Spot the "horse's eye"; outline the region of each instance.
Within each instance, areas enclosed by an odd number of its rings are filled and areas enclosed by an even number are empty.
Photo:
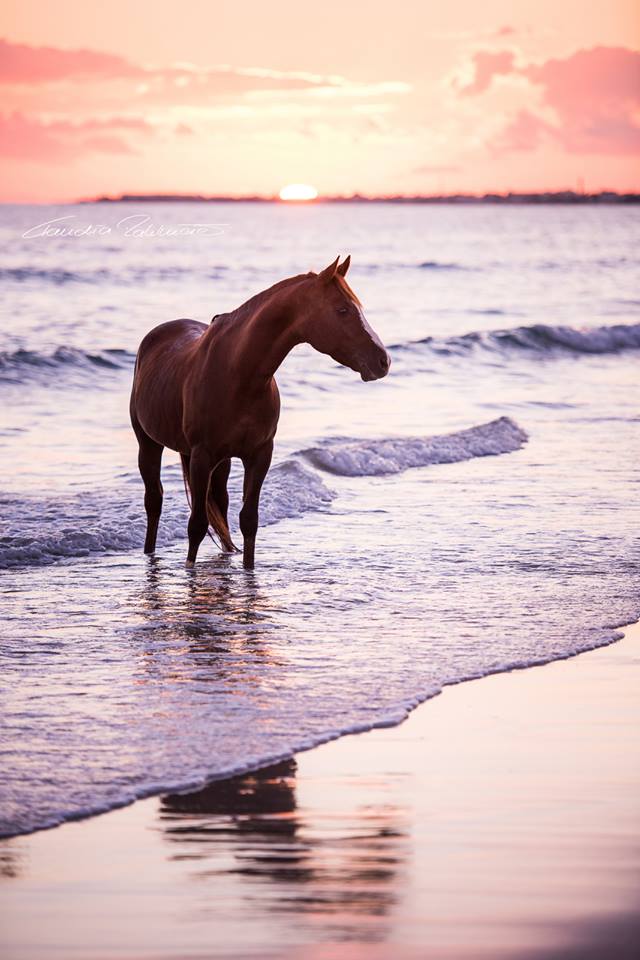
[[[345,306],[344,306],[342,307],[337,308],[337,312],[340,314],[347,314],[349,309]]]

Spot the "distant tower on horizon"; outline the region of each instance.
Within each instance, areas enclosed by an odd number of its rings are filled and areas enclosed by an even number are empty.
[[[578,185],[577,192],[582,195],[586,194],[585,193],[585,183],[584,178],[585,177],[581,176],[578,179]]]

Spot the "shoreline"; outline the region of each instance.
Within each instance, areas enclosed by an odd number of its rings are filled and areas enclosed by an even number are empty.
[[[86,812],[69,814],[62,818],[27,831],[7,834],[0,831],[0,844],[22,837],[32,837],[41,833],[61,828],[69,824],[80,823],[123,810],[133,805],[158,798],[166,794],[187,795],[205,790],[210,787],[253,774],[296,759],[304,755],[346,738],[359,737],[381,730],[391,729],[402,726],[419,708],[438,698],[449,689],[502,675],[507,675],[569,661],[620,642],[629,630],[640,629],[640,620],[630,623],[604,628],[610,631],[610,637],[594,646],[546,661],[519,664],[506,668],[501,668],[479,675],[466,677],[446,683],[436,691],[398,705],[397,712],[376,722],[329,734],[324,738],[305,746],[265,759],[258,765],[251,763],[225,773],[188,784],[176,784],[150,790],[118,803]]]
[[[640,869],[638,796],[640,792],[640,623],[620,629],[625,638],[569,658],[453,684],[412,711],[404,722],[330,740],[266,770],[213,782],[198,792],[145,799],[104,814],[0,841],[4,913],[1,938],[8,960],[81,956],[92,960],[170,958],[320,958],[416,960],[432,949],[437,957],[537,958],[612,955],[629,958],[640,931],[634,879]]]

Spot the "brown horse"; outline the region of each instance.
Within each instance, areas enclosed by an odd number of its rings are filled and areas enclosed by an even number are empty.
[[[244,540],[244,567],[253,568],[260,492],[270,465],[280,408],[279,392],[273,375],[295,345],[305,342],[360,374],[365,382],[385,377],[391,363],[388,354],[363,315],[360,303],[344,278],[350,262],[349,256],[341,265],[338,258],[320,274],[310,273],[286,279],[255,296],[234,311],[214,317],[209,326],[186,318],[158,325],[142,340],[137,356],[130,407],[131,421],[139,443],[139,468],[145,487],[145,507],[147,515],[146,554],[154,552],[163,496],[160,471],[164,446],[180,453],[191,510],[188,526],[189,544],[187,566],[194,565],[199,547],[211,524],[225,550],[234,551],[227,520],[228,503],[227,484],[232,456],[242,459],[245,472],[240,527]]]

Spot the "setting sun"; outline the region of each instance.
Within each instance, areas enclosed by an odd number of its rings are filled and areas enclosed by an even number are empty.
[[[318,197],[318,192],[313,186],[306,184],[289,184],[281,189],[279,195],[280,199],[284,201],[309,201],[314,200]]]

